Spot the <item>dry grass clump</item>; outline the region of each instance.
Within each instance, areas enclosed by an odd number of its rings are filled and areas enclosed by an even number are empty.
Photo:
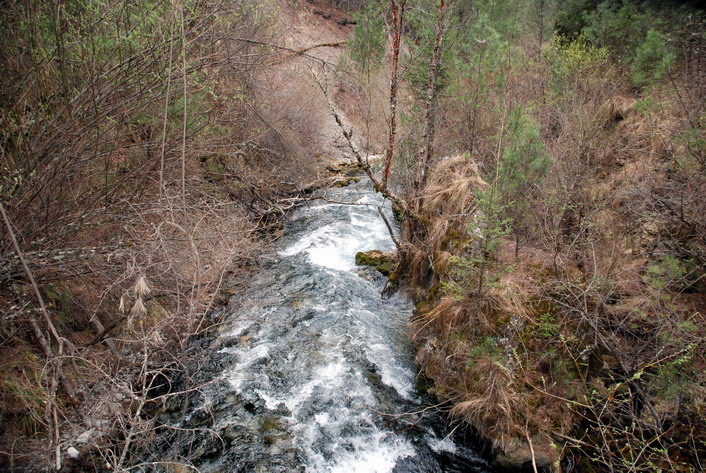
[[[467,217],[473,214],[475,210],[475,192],[480,189],[485,189],[488,185],[482,178],[478,166],[472,158],[466,155],[458,155],[451,157],[441,158],[431,173],[428,184],[424,191],[425,211],[431,215],[441,215],[451,218]]]
[[[468,233],[468,224],[475,214],[477,209],[475,194],[478,190],[486,188],[487,184],[481,178],[477,165],[469,156],[457,155],[452,157],[441,159],[436,165],[431,173],[422,197],[422,212],[424,223],[424,229],[416,229],[413,241],[405,246],[406,255],[403,259],[410,290],[415,293],[417,299],[423,298],[425,292],[439,282],[438,275],[448,270],[453,254],[470,243],[474,236]]]
[[[510,442],[517,438],[522,436],[524,431],[522,419],[526,413],[522,406],[522,397],[518,392],[513,382],[514,377],[510,371],[498,365],[497,361],[488,356],[474,360],[474,383],[468,387],[473,394],[465,394],[455,402],[450,412],[452,416],[462,419],[477,428],[482,436],[492,441],[495,447],[503,448]]]
[[[463,322],[465,314],[465,308],[461,303],[452,297],[448,296],[444,296],[439,301],[431,310],[423,314],[424,318],[440,326],[447,327],[457,327]]]
[[[550,303],[542,303],[539,281],[546,282],[549,269],[547,265],[539,265],[507,274],[481,297],[469,295],[462,297],[444,292],[434,304],[420,304],[420,310],[414,320],[413,333],[419,346],[418,360],[425,368],[425,373],[436,381],[436,392],[454,403],[451,414],[475,427],[482,436],[502,450],[511,446],[528,434],[546,433],[548,429],[568,435],[576,416],[561,399],[575,399],[578,394],[577,383],[579,377],[574,368],[563,363],[565,345],[552,340],[563,332],[570,339],[574,330],[556,318],[555,308]],[[531,385],[556,398],[538,395]]]

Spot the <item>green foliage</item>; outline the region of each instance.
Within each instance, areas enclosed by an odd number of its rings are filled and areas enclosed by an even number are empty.
[[[470,233],[481,235],[484,242],[484,248],[487,253],[492,254],[499,248],[502,239],[511,233],[513,220],[508,214],[508,209],[514,203],[502,200],[498,194],[497,187],[491,187],[490,189],[478,192],[476,196],[480,212],[476,219],[469,227]]]
[[[553,74],[563,77],[575,74],[583,74],[602,65],[608,60],[609,56],[607,48],[596,46],[588,41],[585,36],[582,34],[568,42],[566,38],[560,36],[556,36],[551,40],[549,56],[551,60],[553,69]]]
[[[481,339],[479,343],[472,347],[469,352],[469,357],[467,360],[467,366],[471,368],[475,367],[479,359],[484,358],[488,358],[496,364],[501,364],[502,347],[496,337],[490,336],[486,336]]]
[[[524,10],[523,14],[526,27],[526,34],[531,37],[537,52],[541,52],[543,44],[547,38],[551,37],[554,31],[555,25],[555,19],[557,15],[559,0],[525,0]]]
[[[495,256],[503,240],[512,230],[512,220],[507,211],[511,204],[500,199],[496,187],[492,185],[489,189],[476,192],[476,200],[479,211],[467,228],[467,232],[475,238],[469,249],[473,259],[460,258],[467,264],[457,266],[461,268],[466,289],[465,293],[472,291],[479,293],[483,291],[485,286],[494,286],[504,273],[503,268],[494,266]]]
[[[481,0],[468,5],[464,4],[457,9],[457,29],[459,33],[450,40],[458,51],[456,55],[451,56],[447,62],[453,64],[454,69],[458,71],[457,77],[467,79],[472,83],[476,93],[470,94],[464,89],[468,87],[468,82],[459,82],[457,93],[473,98],[469,99],[474,106],[478,102],[489,99],[482,94],[491,84],[501,87],[505,80],[504,69],[512,53],[511,44],[523,28],[524,23],[520,19],[522,13],[519,3],[510,1]]]
[[[382,65],[384,57],[386,35],[385,37],[384,17],[382,11],[381,6],[378,2],[374,1],[367,4],[364,9],[355,15],[356,25],[353,36],[348,43],[348,49],[351,59],[360,66],[363,70],[372,70]]]
[[[556,101],[569,97],[582,87],[589,87],[595,83],[605,80],[604,76],[598,74],[606,69],[609,63],[609,52],[607,48],[594,45],[589,42],[584,35],[580,34],[579,36],[571,40],[561,36],[555,36],[551,40],[544,56],[549,66],[549,82],[550,96]]]
[[[410,51],[410,60],[407,66],[406,77],[410,84],[412,91],[418,99],[425,99],[429,83],[429,70],[434,48],[438,11],[438,0],[418,0],[414,9],[409,11],[407,15],[408,22],[407,27],[408,40],[406,44]],[[451,60],[456,50],[449,48],[443,48],[441,60],[441,66],[438,72],[436,86],[439,91],[448,86],[449,82],[448,69],[448,64]],[[444,43],[449,44],[453,39],[448,35],[454,35],[454,29],[447,25],[445,35]]]
[[[509,221],[517,241],[519,235],[527,220],[527,211],[531,205],[531,196],[548,172],[551,163],[540,135],[538,127],[519,105],[511,111],[507,126],[507,131],[503,141],[502,155],[498,164],[497,177],[493,187],[497,189],[497,197],[504,207],[496,217],[501,221]]]
[[[599,3],[595,10],[585,13],[586,25],[583,32],[588,40],[595,45],[607,47],[618,54],[619,58],[629,60],[633,53],[644,37],[649,27],[651,19],[635,2],[627,0],[621,3],[606,1]]]
[[[570,38],[582,37],[595,46],[608,48],[614,55],[617,60],[630,69],[630,78],[636,86],[647,86],[663,78],[667,71],[674,65],[677,55],[676,47],[671,44],[671,39],[667,32],[684,35],[684,23],[690,23],[695,12],[686,7],[674,8],[657,3],[641,2],[630,0],[619,2],[604,1],[596,4],[582,0],[573,0],[565,3],[559,14],[558,31]]]
[[[558,35],[568,38],[571,40],[576,39],[587,25],[586,12],[590,10],[591,5],[593,4],[593,0],[564,0],[560,5],[559,9],[556,15],[555,27]]]
[[[540,183],[549,169],[551,162],[546,153],[545,146],[540,136],[538,127],[524,111],[521,106],[516,106],[511,112],[507,127],[507,133],[499,166],[499,175],[498,184],[503,194],[508,195],[515,195],[519,191],[524,190],[528,187]]]
[[[473,279],[474,275],[477,270],[479,260],[457,255],[452,255],[449,259],[449,266],[447,270],[447,275],[446,279],[440,282],[440,288],[443,293],[451,297],[458,302],[462,301],[469,295],[469,284]]]
[[[649,378],[650,387],[660,396],[668,400],[676,400],[684,397],[689,393],[692,383],[698,378],[694,372],[692,363],[696,344],[690,344],[683,349],[681,355],[664,363],[659,364],[654,373]],[[693,386],[696,390],[698,390],[698,386]]]
[[[495,76],[501,66],[507,59],[509,52],[509,43],[506,32],[501,31],[502,25],[497,24],[486,11],[479,11],[472,24],[467,27],[467,33],[459,41],[458,67],[464,75],[470,75],[473,80],[482,86],[481,75]]]
[[[547,312],[540,314],[535,323],[537,333],[541,336],[547,338],[552,339],[558,336],[559,330],[558,332],[559,327],[555,315]]]
[[[466,287],[460,283],[454,280],[445,280],[440,283],[440,288],[443,293],[447,295],[452,297],[455,301],[460,302],[464,300],[468,296],[468,291]]]
[[[686,274],[686,270],[683,262],[671,255],[667,255],[658,261],[648,266],[644,278],[645,282],[656,291],[661,291],[679,286],[682,282],[682,280]]]
[[[657,104],[653,100],[649,98],[644,98],[646,99],[639,100],[633,105],[633,109],[642,113],[645,117],[649,117],[657,108]]]
[[[672,66],[675,60],[675,54],[670,50],[668,37],[664,34],[650,28],[644,40],[637,48],[631,68],[631,77],[632,81],[635,85],[644,86],[648,85],[663,78]]]
[[[476,20],[473,22],[482,24],[484,28],[491,27],[498,35],[506,40],[515,38],[527,28],[526,15],[525,9],[528,2],[519,2],[515,0],[480,0],[471,2],[466,6],[459,6],[460,11],[465,8],[467,18]],[[471,34],[466,35],[466,42],[484,39],[475,37]],[[474,25],[471,25],[469,32],[473,32]]]

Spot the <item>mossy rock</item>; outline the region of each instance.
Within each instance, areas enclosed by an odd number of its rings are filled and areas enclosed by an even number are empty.
[[[495,466],[504,471],[532,471],[533,463],[539,469],[554,473],[559,471],[560,452],[558,447],[548,439],[532,437],[532,446],[524,439],[516,439],[508,443],[507,447],[498,452],[494,460]]]
[[[396,269],[397,263],[397,254],[393,252],[384,252],[377,250],[370,250],[370,251],[357,252],[355,259],[356,265],[363,266],[370,266],[385,276],[389,276]]]
[[[334,187],[345,187],[353,183],[356,183],[360,181],[360,177],[346,177],[342,178],[339,178],[334,181],[332,185]]]

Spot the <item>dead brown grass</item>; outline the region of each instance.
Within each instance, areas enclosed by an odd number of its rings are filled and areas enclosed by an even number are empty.
[[[476,360],[473,370],[476,378],[470,387],[472,394],[465,393],[460,401],[455,402],[451,410],[451,414],[473,425],[483,437],[491,440],[495,447],[503,449],[516,438],[522,436],[522,419],[526,417],[526,410],[521,408],[522,397],[513,383],[513,376],[511,372],[501,366],[494,360],[485,357]]]

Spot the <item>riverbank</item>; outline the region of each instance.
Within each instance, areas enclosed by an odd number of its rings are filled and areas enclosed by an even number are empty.
[[[379,248],[388,250],[394,247],[378,209],[382,204],[390,220],[391,212],[365,181],[324,191],[325,195],[292,213],[285,225],[283,238],[264,259],[247,290],[227,307],[221,332],[215,339],[203,364],[200,379],[191,385],[199,388],[183,405],[176,397],[160,420],[166,426],[147,460],[159,462],[185,462],[204,472],[265,470],[273,472],[310,471],[422,472],[489,471],[485,460],[466,443],[456,443],[443,411],[417,392],[415,357],[407,332],[412,305],[404,293],[387,299],[379,296],[386,279],[376,272],[355,265],[357,251]]]
[[[199,5],[185,22],[183,43],[174,31],[175,6],[166,4],[143,15],[141,3],[128,13],[140,40],[115,44],[108,56],[97,50],[91,67],[83,63],[89,55],[71,57],[71,71],[63,69],[64,82],[45,82],[45,96],[57,98],[47,105],[38,94],[4,95],[2,109],[15,118],[3,121],[3,150],[13,167],[4,170],[0,187],[1,199],[8,218],[3,222],[0,282],[0,346],[1,400],[0,468],[8,471],[69,470],[77,458],[81,468],[114,470],[128,467],[131,455],[157,428],[147,414],[166,392],[176,372],[189,373],[197,357],[194,342],[220,325],[213,311],[243,290],[257,267],[258,256],[279,236],[279,219],[315,189],[338,180],[329,170],[336,147],[335,138],[318,132],[331,126],[326,108],[312,97],[296,102],[282,98],[298,92],[314,79],[298,73],[312,61],[335,62],[350,27],[325,20],[308,5],[228,3]],[[84,36],[71,40],[80,48],[88,38],[111,41],[111,26],[125,20],[110,10],[64,12],[69,20],[84,27]],[[3,7],[4,25],[16,32],[18,42],[3,44],[4,57],[20,57],[10,49],[23,46],[23,4]],[[8,65],[3,88],[8,77],[34,78],[35,70],[18,61]],[[79,76],[103,95],[87,104],[85,90],[71,81]],[[52,77],[58,65],[49,61],[40,72]],[[203,35],[221,43],[217,51],[211,50]],[[42,18],[53,13],[41,8],[33,15]],[[115,83],[137,85],[114,92]],[[69,114],[59,97],[72,100]],[[296,35],[287,28],[299,24]]]

